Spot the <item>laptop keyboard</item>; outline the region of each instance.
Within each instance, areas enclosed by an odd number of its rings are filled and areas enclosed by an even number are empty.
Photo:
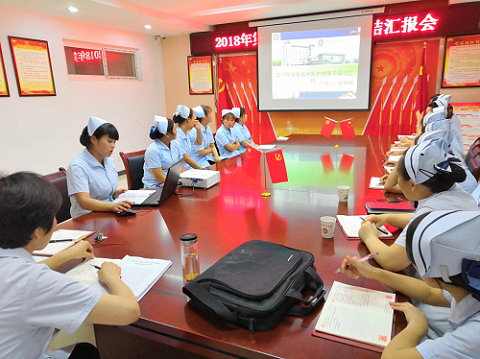
[[[146,199],[146,200],[139,205],[143,206],[154,206],[158,205],[162,192],[161,188],[160,190],[158,190]]]

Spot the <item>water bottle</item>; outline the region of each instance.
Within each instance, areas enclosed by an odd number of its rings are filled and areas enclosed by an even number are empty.
[[[199,265],[198,248],[197,235],[193,233],[188,233],[180,236],[181,259],[182,265],[183,276],[184,284],[188,283],[194,280],[200,274]]]

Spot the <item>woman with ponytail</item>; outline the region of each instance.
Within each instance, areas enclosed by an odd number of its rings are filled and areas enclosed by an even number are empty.
[[[413,300],[435,306],[451,308],[451,313],[446,324],[450,327],[448,332],[433,340],[425,338],[430,323],[419,309],[407,302],[390,304],[393,309],[404,313],[408,323],[405,329],[394,337],[384,350],[382,358],[435,359],[480,358],[480,342],[477,337],[480,327],[480,236],[477,231],[480,226],[480,211],[468,211],[448,210],[424,213],[411,222],[406,235],[406,253],[422,280],[386,271],[358,261],[358,257],[346,257],[342,264],[342,272],[354,279],[362,277],[376,280],[387,286],[404,294]],[[348,264],[352,265],[347,269]]]
[[[144,170],[144,175],[142,179],[145,188],[158,188],[162,187],[167,175],[168,169],[182,158],[180,151],[177,147],[172,146],[172,141],[177,137],[177,127],[172,120],[165,117],[155,116],[154,125],[150,130],[150,138],[155,141],[149,145],[145,153]]]

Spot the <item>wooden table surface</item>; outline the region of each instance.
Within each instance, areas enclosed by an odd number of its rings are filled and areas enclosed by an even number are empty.
[[[261,197],[264,187],[263,159],[255,179],[242,173],[243,156],[223,161],[215,166],[221,173],[221,182],[208,190],[196,189],[192,196],[184,197],[172,195],[160,208],[140,209],[134,217],[120,217],[110,213],[91,213],[60,225],[59,228],[91,230],[104,233],[109,238],[95,248],[96,257],[121,258],[126,255],[168,259],[174,263],[140,302],[141,320],[128,327],[121,328],[97,326],[97,339],[103,358],[118,357],[128,358],[133,357],[121,345],[141,339],[165,344],[185,352],[185,357],[310,358],[380,358],[380,353],[311,336],[321,309],[321,304],[309,315],[302,318],[286,317],[271,331],[251,333],[194,310],[181,290],[183,285],[180,258],[179,235],[192,232],[198,234],[200,269],[205,270],[230,251],[246,241],[260,239],[308,251],[314,254],[317,271],[324,281],[327,292],[335,280],[350,284],[386,291],[391,290],[372,280],[353,280],[342,274],[333,274],[346,255],[365,255],[367,248],[359,240],[347,240],[337,224],[334,239],[322,239],[320,216],[343,214],[365,214],[365,201],[384,200],[387,196],[383,191],[367,189],[372,176],[380,177],[383,173],[381,166],[384,155],[393,139],[365,136],[345,141],[339,140],[340,148],[335,151],[336,138],[327,139],[318,135],[291,135],[289,141],[276,143],[282,145],[290,182],[272,185],[267,174],[267,187],[272,196],[267,199]],[[343,184],[351,187],[348,203],[338,203],[337,186]],[[406,325],[403,316],[396,315],[396,332]],[[351,167],[341,163],[344,154],[355,157]],[[117,341],[107,340],[106,335],[115,337],[118,333]],[[173,357],[157,353],[149,357]],[[182,188],[178,192],[187,193],[190,189]],[[334,168],[328,166],[328,155]],[[148,357],[145,353],[135,357]]]

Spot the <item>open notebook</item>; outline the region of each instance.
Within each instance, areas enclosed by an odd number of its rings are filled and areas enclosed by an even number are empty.
[[[66,275],[78,281],[88,287],[94,285],[103,292],[108,292],[108,288],[98,280],[98,270],[92,265],[101,266],[104,261],[114,262],[122,268],[121,277],[123,282],[131,289],[139,302],[142,298],[173,263],[168,260],[144,258],[142,257],[134,257],[126,255],[122,260],[116,259],[96,258],[82,262],[81,264],[66,273]]]
[[[383,348],[391,342],[394,312],[388,302],[395,302],[395,294],[386,292],[377,291],[345,284],[340,282],[334,281],[314,330],[313,335],[321,336],[316,333],[326,333],[335,336]]]
[[[349,239],[359,239],[359,235],[358,232],[364,219],[367,215],[353,215],[349,216],[343,215],[337,215],[337,219],[339,224],[341,228],[345,234]],[[378,238],[388,238],[394,236],[382,225],[381,229],[386,231],[388,234],[383,233],[378,230]]]
[[[77,242],[89,236],[96,232],[94,231],[68,230],[63,229],[59,229],[54,232],[52,236],[51,241],[58,240],[71,240],[69,241],[53,243],[49,243],[44,249],[35,251],[32,253],[35,255],[47,256],[51,256],[56,254],[72,246]]]
[[[372,189],[384,189],[384,184],[382,183],[380,183],[380,177],[371,177],[369,188]]]

